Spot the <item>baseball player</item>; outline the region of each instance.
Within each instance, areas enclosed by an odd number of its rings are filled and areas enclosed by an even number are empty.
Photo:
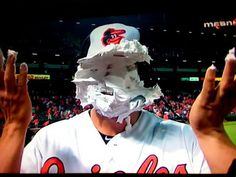
[[[149,62],[153,59],[148,55],[147,47],[139,43],[140,34],[136,28],[119,23],[115,23],[97,27],[90,33],[90,46],[86,57],[78,60],[79,65],[73,81],[76,86],[76,98],[79,98],[84,105],[89,103],[93,105],[93,109],[84,112],[68,120],[64,120],[50,125],[38,131],[31,142],[25,148],[23,154],[21,168],[21,173],[147,173],[151,174],[156,173],[173,173],[177,174],[198,173],[210,173],[209,167],[199,146],[195,135],[189,125],[176,122],[171,120],[165,121],[151,113],[143,110],[144,105],[163,95],[158,85],[151,88],[144,87],[144,83],[140,79],[136,65],[139,62]]]
[[[0,142],[0,173],[19,172],[21,167],[21,173],[81,173],[85,172],[94,173],[208,173],[209,169],[191,128],[187,125],[169,120],[164,121],[139,108],[148,98],[153,89],[146,90],[140,84],[138,89],[143,89],[142,94],[133,98],[137,90],[138,85],[131,84],[131,93],[125,90],[130,95],[128,105],[131,113],[127,116],[118,116],[126,114],[119,111],[118,107],[123,108],[121,103],[127,104],[127,96],[122,90],[114,77],[109,81],[106,76],[101,80],[94,80],[95,76],[87,77],[97,71],[95,67],[81,77],[77,76],[77,97],[84,90],[94,90],[96,99],[91,100],[88,93],[83,99],[93,101],[95,108],[87,111],[70,119],[55,123],[41,129],[24,150],[23,159],[21,163],[25,134],[31,118],[32,110],[31,102],[27,90],[27,77],[28,69],[25,63],[21,63],[19,77],[15,78],[15,67],[16,53],[10,50],[5,69],[3,67],[3,57],[0,51],[0,98],[0,106],[5,118],[5,123]],[[222,129],[223,114],[211,114],[224,108],[224,114],[236,103],[229,98],[224,96],[228,93],[235,94],[233,75],[236,61],[231,59],[226,61],[223,77],[226,81],[214,88],[213,80],[215,71],[211,67],[207,71],[202,91],[193,107],[190,116],[190,122],[196,132],[209,164],[213,173],[217,168],[224,173],[235,156],[235,148],[232,144],[219,141],[207,141],[215,138],[229,143],[229,139]],[[124,39],[130,39],[125,33],[136,29],[120,24],[111,24],[102,28],[107,29],[103,34],[113,36],[111,41],[116,41],[117,33],[109,33],[117,28],[121,33]],[[123,49],[123,52],[114,52],[112,56],[130,58],[135,53],[127,54]],[[135,73],[135,67],[128,66],[124,74],[125,78],[131,72]],[[111,64],[105,68],[118,77],[122,74],[112,69]],[[204,134],[200,138],[199,133],[209,132],[219,130],[217,133]],[[229,104],[227,108],[220,103],[222,98]],[[120,113],[115,117],[109,110],[115,110]],[[209,120],[216,120],[219,124],[209,124]],[[95,37],[98,41],[106,37],[97,35]],[[84,71],[86,65],[81,66],[77,70]],[[224,154],[223,164],[219,154]],[[208,103],[215,106],[207,109]],[[128,48],[136,49],[129,44]],[[202,137],[211,138],[206,141]],[[207,145],[212,151],[206,150]],[[210,131],[205,131],[209,126]],[[222,94],[214,94],[215,91]],[[106,86],[101,87],[105,82]],[[215,97],[210,96],[211,92]],[[100,102],[104,104],[103,108]],[[112,116],[103,116],[108,114]],[[107,42],[103,43],[108,46]],[[224,92],[218,91],[223,89]]]

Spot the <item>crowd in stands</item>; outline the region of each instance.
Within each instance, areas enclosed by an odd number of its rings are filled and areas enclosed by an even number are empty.
[[[36,95],[31,96],[33,107],[33,111],[32,120],[30,126],[32,128],[40,128],[52,123],[58,121],[65,119],[70,119],[75,115],[80,113],[92,107],[92,105],[87,105],[83,107],[79,99],[75,99],[74,95],[61,96],[57,95],[49,96],[47,97]],[[145,109],[164,119],[165,120],[169,119],[176,120],[181,122],[188,123],[189,113],[192,105],[196,98],[196,94],[187,93],[181,92],[183,93],[174,94],[170,91],[168,91],[163,95],[166,95],[162,98],[156,99],[153,103],[145,106],[144,109]],[[232,110],[232,114],[236,114],[236,109]]]
[[[62,96],[54,95],[56,96],[45,97],[39,96],[35,96],[31,97],[33,107],[32,114],[32,120],[30,126],[31,127],[43,127],[48,125],[49,124],[60,120],[67,119],[71,118],[77,114],[78,114],[85,110],[89,109],[92,105],[88,105],[84,107],[83,108],[79,99],[75,99],[74,96]]]
[[[154,100],[155,101],[151,104],[150,104],[143,108],[151,112],[152,112],[159,117],[163,118],[164,120],[173,119],[171,120],[176,120],[184,122],[188,122],[189,114],[190,110],[192,105],[195,100],[195,96],[194,98],[193,95],[189,94],[186,95],[182,93],[181,93],[176,96],[176,97],[170,94],[169,95],[165,95],[163,98]]]

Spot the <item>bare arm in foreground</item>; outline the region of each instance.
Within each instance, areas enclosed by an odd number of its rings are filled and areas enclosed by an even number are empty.
[[[1,161],[0,169],[0,173],[19,173],[20,171],[21,159],[24,147],[26,133],[32,114],[32,107],[30,99],[27,88],[27,78],[28,68],[25,63],[20,65],[20,73],[18,78],[16,80],[15,74],[16,66],[15,68],[16,52],[10,51],[6,64],[6,68],[4,71],[3,64],[3,56],[1,51],[0,62],[1,69],[0,72],[0,109],[2,110],[5,120],[5,122],[1,138],[0,139],[0,163]]]
[[[232,49],[226,58],[224,70],[222,76],[222,80],[215,86],[216,68],[213,66],[209,67],[206,72],[202,90],[198,96],[191,109],[190,114],[190,124],[195,132],[198,138],[201,147],[207,160],[212,173],[227,173],[229,167],[234,159],[236,159],[236,146],[232,142],[226,133],[224,128],[223,123],[225,117],[236,105],[236,80],[235,75],[236,63],[236,59],[234,53],[234,49]]]

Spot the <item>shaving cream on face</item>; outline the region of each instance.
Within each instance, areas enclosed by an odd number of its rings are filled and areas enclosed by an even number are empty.
[[[152,60],[148,53],[148,50],[146,46],[142,45],[136,40],[129,41],[125,40],[117,44],[111,44],[104,47],[99,53],[90,56],[86,59],[78,60],[79,65],[75,74],[75,78],[73,81],[76,85],[76,98],[81,99],[81,103],[88,104],[92,104],[99,114],[109,118],[118,117],[117,122],[121,122],[129,116],[132,112],[141,110],[145,104],[149,103],[163,95],[159,86],[157,85],[151,88],[144,87],[144,82],[140,80],[135,63],[140,62],[145,62],[149,63]]]
[[[145,88],[142,81],[137,77],[136,72],[132,71],[132,73],[127,74],[126,78],[122,78],[115,76],[109,76],[106,80],[100,81],[95,81],[91,79],[89,80],[79,80],[75,81],[76,87],[76,98],[81,99],[81,102],[85,104],[92,104],[98,112],[100,114],[106,117],[113,118],[118,116],[117,122],[121,122],[131,114],[132,112],[141,110],[145,104],[151,103],[153,100],[158,98],[163,95],[159,86],[157,85],[152,88]],[[132,76],[132,79],[129,77]]]

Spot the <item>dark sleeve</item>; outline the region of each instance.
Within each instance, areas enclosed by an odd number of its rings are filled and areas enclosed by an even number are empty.
[[[236,175],[236,160],[235,158],[229,168],[228,173],[228,174],[232,175]]]

